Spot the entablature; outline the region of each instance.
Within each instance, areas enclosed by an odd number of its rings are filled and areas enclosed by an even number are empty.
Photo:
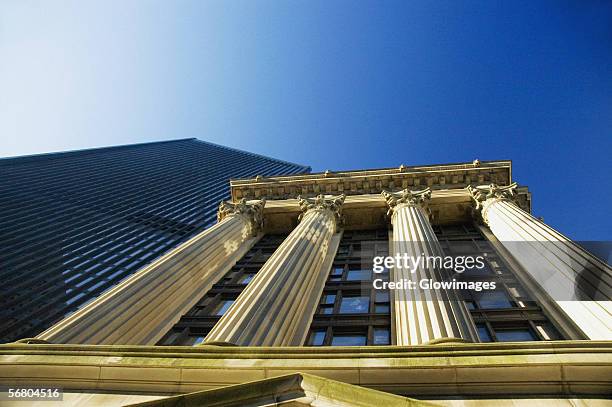
[[[428,210],[433,224],[448,224],[469,221],[473,216],[473,201],[467,188],[470,185],[485,185],[489,184],[508,185],[512,183],[512,164],[509,160],[481,162],[475,159],[474,162],[440,165],[389,168],[385,169],[333,172],[271,177],[257,177],[250,179],[230,180],[232,201],[236,202],[242,199],[266,199],[264,211],[265,224],[264,228],[267,233],[284,233],[290,231],[297,225],[300,208],[297,197],[310,198],[321,194],[330,195],[345,194],[346,198],[343,207],[344,229],[374,229],[386,227],[389,221],[387,214],[387,204],[381,192],[430,188],[432,192],[431,199],[428,203]],[[517,202],[524,210],[531,211],[531,197],[526,187],[518,187],[517,192]]]
[[[242,198],[251,199],[260,199],[264,198],[269,200],[297,198],[297,196],[312,197],[321,194],[343,194],[348,195],[379,194],[384,190],[399,190],[407,188],[422,189],[429,186],[432,190],[462,189],[470,185],[490,184],[507,185],[512,182],[511,171],[511,161],[489,161],[481,162],[477,160],[471,163],[408,167],[403,165],[396,168],[334,172],[327,171],[320,173],[270,177],[257,177],[249,179],[236,179],[230,181],[233,202]]]
[[[390,221],[387,214],[388,206],[382,194],[361,194],[346,196],[343,206],[344,228],[348,230],[363,230],[385,228]],[[434,190],[428,203],[428,208],[432,224],[440,225],[466,222],[473,219],[473,199],[467,189],[447,189],[443,190]],[[298,222],[300,211],[299,199],[280,199],[278,200],[267,200],[264,210],[264,232],[269,233],[285,233],[294,229]],[[530,194],[527,187],[518,187],[517,192],[517,201],[523,209],[530,210]]]

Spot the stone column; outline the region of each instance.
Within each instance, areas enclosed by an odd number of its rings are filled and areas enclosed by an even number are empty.
[[[396,345],[416,345],[443,338],[456,338],[471,342],[478,341],[474,324],[464,302],[451,290],[423,290],[418,285],[420,280],[425,279],[436,281],[450,281],[445,271],[432,262],[427,265],[424,260],[413,274],[409,269],[396,267],[391,270],[391,281],[401,281],[405,279],[416,284],[414,289],[391,290],[393,307],[392,312]],[[425,206],[432,194],[429,188],[420,191],[405,190],[395,193],[383,192],[389,208],[393,230],[393,240],[391,244],[391,256],[402,256],[406,255],[416,260],[421,256],[445,256],[428,219]]]
[[[331,266],[339,241],[336,231],[341,219],[341,211],[345,196],[331,197],[321,195],[312,199],[299,199],[302,212],[299,224],[271,256],[206,338],[205,343],[228,343],[244,346],[302,346],[305,339]]]
[[[197,235],[164,255],[100,296],[91,303],[53,326],[37,337],[55,343],[153,345],[172,327],[177,320],[195,304],[250,248],[261,237],[259,233],[262,223],[264,201],[249,201],[243,200],[235,204],[224,202],[220,205],[217,224]]]
[[[589,339],[600,340],[612,340],[612,293],[612,268],[574,242],[522,209],[514,202],[516,183],[511,185],[501,187],[493,184],[474,187],[468,187],[483,221],[495,236],[532,278],[554,301],[563,312],[568,315]],[[569,212],[567,216],[576,216]]]

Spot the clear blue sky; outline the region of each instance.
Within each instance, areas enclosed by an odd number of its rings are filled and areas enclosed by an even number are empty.
[[[574,239],[611,240],[612,177],[612,1],[481,1],[477,2],[305,1],[181,1],[177,2],[133,1],[0,1],[0,156],[17,155],[186,137],[197,138],[312,166],[315,171],[365,168],[480,160],[513,159],[515,179],[533,190],[534,213]]]

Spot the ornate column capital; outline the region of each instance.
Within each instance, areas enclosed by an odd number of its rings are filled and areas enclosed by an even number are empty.
[[[403,205],[410,206],[420,206],[425,208],[429,199],[431,198],[431,190],[429,187],[423,190],[413,191],[407,189],[397,192],[382,191],[382,194],[386,201],[389,208],[387,215],[393,214],[398,207]]]
[[[506,186],[501,186],[494,184],[476,186],[468,185],[467,189],[475,203],[475,209],[479,211],[485,223],[488,225],[487,210],[492,203],[502,201],[506,201],[514,203],[515,197],[515,190],[518,184],[515,182]]]
[[[334,215],[337,225],[341,225],[343,220],[342,213],[342,208],[346,195],[342,194],[338,196],[331,196],[321,194],[313,198],[304,198],[298,197],[301,213],[298,219],[301,220],[308,211],[331,211]]]
[[[263,211],[266,201],[265,200],[248,201],[244,198],[239,201],[240,202],[234,203],[223,201],[220,203],[217,215],[218,221],[219,223],[228,216],[233,215],[237,215],[246,219],[253,227],[253,235],[263,228]]]

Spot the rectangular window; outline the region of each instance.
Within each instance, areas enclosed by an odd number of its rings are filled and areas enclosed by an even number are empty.
[[[377,290],[375,294],[375,301],[378,302],[389,302],[390,300],[390,296],[388,291],[385,291]]]
[[[319,313],[325,315],[329,315],[333,314],[333,305],[321,305],[319,309]]]
[[[323,298],[323,304],[334,304],[336,296],[335,294],[325,294]]]
[[[495,329],[496,336],[498,341],[503,342],[511,342],[532,341],[536,339],[535,337],[529,328],[514,328],[510,329]]]
[[[323,346],[326,333],[326,331],[324,330],[317,330],[310,333],[309,344],[311,346]]]
[[[374,340],[373,338],[374,345],[389,345],[390,343],[390,334],[389,329],[385,328],[375,328],[374,331]]]
[[[342,301],[340,305],[340,313],[344,314],[353,313],[369,313],[369,297],[365,296],[350,296],[342,298]]]
[[[330,281],[338,281],[336,282],[342,281],[342,277],[344,269],[343,268],[335,267],[332,271],[329,278]]]
[[[487,327],[483,324],[478,324],[476,325],[479,337],[481,341],[482,342],[491,342],[492,340]]]
[[[475,293],[479,307],[485,309],[499,309],[510,308],[513,306],[504,291],[484,291],[484,290],[478,293]]]
[[[347,280],[350,281],[357,281],[370,280],[371,278],[371,270],[349,270],[347,274]]]
[[[375,304],[375,313],[380,314],[387,314],[390,312],[390,308],[389,304]]]
[[[366,346],[366,336],[362,334],[354,334],[342,333],[340,334],[334,334],[333,336],[331,346]]]

